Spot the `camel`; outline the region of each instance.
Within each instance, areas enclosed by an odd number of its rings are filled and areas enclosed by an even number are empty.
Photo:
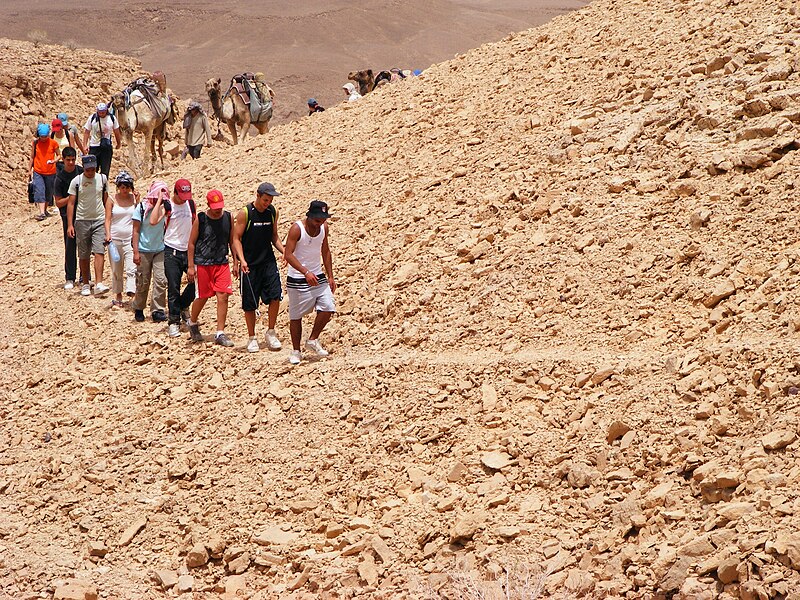
[[[358,84],[359,88],[359,94],[363,96],[374,90],[375,84],[375,78],[372,70],[370,69],[365,70],[350,72],[347,79]]]
[[[243,140],[248,133],[251,125],[255,127],[259,135],[269,132],[269,119],[257,122],[251,122],[250,108],[242,99],[238,92],[234,89],[230,89],[223,95],[221,88],[221,78],[211,78],[206,83],[206,90],[215,116],[218,122],[224,121],[230,131],[234,146],[238,144],[237,126],[241,126],[241,136]]]
[[[120,92],[115,93],[112,97],[112,104],[119,122],[122,135],[129,148],[129,161],[131,168],[139,174],[143,174],[142,165],[137,159],[133,136],[135,132],[143,133],[145,138],[144,155],[143,162],[147,169],[146,174],[152,174],[155,163],[154,143],[157,138],[160,143],[160,155],[161,165],[163,169],[163,140],[165,136],[166,128],[165,122],[169,119],[172,112],[172,104],[167,94],[155,96],[153,100],[157,115],[139,90],[130,91],[130,87]]]

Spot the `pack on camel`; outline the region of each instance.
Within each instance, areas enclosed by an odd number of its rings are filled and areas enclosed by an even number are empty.
[[[267,133],[269,129],[269,122],[273,113],[274,91],[265,83],[263,73],[245,73],[233,77],[226,93],[222,93],[220,78],[210,79],[206,82],[206,89],[215,117],[219,123],[224,121],[230,131],[234,145],[238,144],[239,136],[237,132],[237,127],[241,127],[241,136],[243,140],[248,133],[251,125],[255,127],[259,134]],[[218,134],[215,139],[219,138],[219,125]]]
[[[146,165],[146,174],[152,173],[155,165],[155,141],[159,140],[159,157],[162,170],[164,166],[163,153],[163,142],[166,136],[167,125],[175,122],[174,103],[166,90],[166,79],[160,71],[152,77],[141,77],[132,82],[123,90],[112,95],[112,104],[119,122],[121,132],[129,148],[129,162],[132,169],[142,174],[142,164]],[[138,162],[133,136],[135,132],[143,133],[145,138],[144,158],[143,163]]]
[[[363,96],[380,86],[402,80],[414,74],[410,69],[402,70],[398,68],[380,71],[376,76],[372,69],[350,72],[347,79],[358,84],[359,88],[359,93]]]

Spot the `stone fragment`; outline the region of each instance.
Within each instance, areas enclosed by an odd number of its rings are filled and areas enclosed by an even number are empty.
[[[726,279],[717,286],[703,301],[704,306],[708,308],[713,308],[723,300],[733,295],[736,291],[736,287],[733,281]]]
[[[243,573],[250,565],[250,557],[249,553],[245,552],[226,563],[226,570],[231,573],[237,575]]]
[[[735,521],[747,514],[751,513],[755,510],[755,506],[753,503],[745,502],[731,502],[717,507],[717,512],[720,517],[728,521]]]
[[[763,447],[767,450],[778,450],[784,448],[795,441],[797,437],[795,432],[787,429],[783,429],[774,431],[766,435],[761,439]]]
[[[721,560],[717,568],[717,575],[721,583],[726,584],[732,583],[738,580],[738,573],[739,559],[732,557]]]
[[[578,597],[585,596],[594,590],[595,586],[595,581],[591,574],[581,569],[573,568],[568,571],[564,586],[566,590]]]
[[[767,553],[774,554],[787,557],[792,568],[800,572],[800,535],[788,533],[779,533],[774,541],[768,541],[765,545],[765,549]]]
[[[178,579],[176,588],[179,593],[184,593],[192,591],[194,587],[194,577],[190,575],[180,575]]]
[[[88,545],[89,555],[96,557],[103,557],[108,553],[108,549],[104,542],[100,541],[90,541]]]
[[[467,470],[465,465],[460,462],[456,462],[451,468],[447,475],[447,479],[449,483],[454,483],[460,480]]]
[[[253,539],[254,542],[260,545],[288,545],[297,540],[300,536],[300,534],[289,531],[285,531],[277,526],[273,526],[257,534]]]
[[[299,589],[305,585],[308,581],[310,577],[311,570],[311,566],[307,566],[291,580],[287,586],[287,590],[291,591],[295,591]]]
[[[224,591],[225,593],[224,600],[231,600],[243,597],[246,591],[246,580],[244,575],[232,575],[226,578],[224,586]]]
[[[464,515],[456,519],[450,530],[450,539],[451,543],[461,543],[471,540],[480,530],[484,528],[487,520],[487,515],[481,511]]]
[[[143,516],[134,521],[122,534],[117,542],[117,546],[122,547],[127,546],[134,538],[147,524],[147,517]]]
[[[369,586],[377,586],[379,575],[372,553],[366,553],[362,561],[359,563],[358,570],[359,577]]]
[[[511,456],[504,452],[496,451],[485,453],[481,456],[481,462],[488,468],[494,470],[500,470],[510,465],[512,462]]]
[[[377,536],[372,538],[372,547],[378,557],[384,565],[388,565],[392,563],[394,559],[394,554],[384,540]]]
[[[216,533],[212,533],[202,541],[208,551],[210,556],[217,559],[221,558],[223,555],[226,547],[226,543],[223,537]]]
[[[98,595],[97,588],[90,583],[78,580],[70,580],[56,587],[54,594],[54,600],[98,600]]]
[[[491,412],[496,409],[498,400],[497,389],[490,383],[485,383],[481,386],[482,404],[482,408],[484,412]]]
[[[627,433],[631,431],[631,427],[622,421],[616,420],[610,425],[608,429],[606,438],[608,443],[611,444],[616,440],[623,437]]]
[[[610,366],[604,366],[599,369],[592,374],[591,379],[592,384],[596,386],[599,385],[609,378],[615,373],[615,369]]]
[[[670,185],[670,193],[676,197],[687,197],[694,196],[697,192],[697,186],[692,180],[679,180]]]
[[[692,557],[684,556],[675,561],[663,577],[659,584],[659,589],[665,592],[670,592],[678,590],[681,588],[688,575],[688,571],[692,563]]]
[[[152,577],[163,590],[167,590],[175,586],[178,582],[178,576],[176,572],[168,569],[155,570]]]
[[[201,542],[200,544],[196,544],[188,551],[186,558],[186,566],[190,568],[196,568],[205,565],[209,559],[209,555],[205,546]]]

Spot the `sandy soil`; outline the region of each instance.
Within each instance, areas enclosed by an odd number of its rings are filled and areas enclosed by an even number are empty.
[[[265,72],[277,93],[275,122],[302,116],[308,96],[317,97],[326,106],[341,101],[340,89],[349,71],[364,68],[423,68],[513,31],[517,31],[546,22],[554,16],[586,4],[585,0],[504,0],[496,3],[483,0],[414,0],[406,3],[392,0],[363,0],[357,3],[340,0],[322,2],[274,0],[175,1],[168,5],[152,2],[122,3],[100,0],[94,3],[90,19],[77,18],[75,6],[54,7],[44,0],[17,1],[0,3],[0,15],[5,37],[26,39],[31,31],[43,30],[52,42],[106,50],[137,57],[147,70],[164,70],[170,86],[181,98],[204,96],[204,81],[213,76],[225,80],[242,71]]]

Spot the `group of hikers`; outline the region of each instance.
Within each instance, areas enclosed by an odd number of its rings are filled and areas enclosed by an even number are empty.
[[[136,322],[144,322],[148,298],[151,321],[168,323],[168,336],[179,337],[184,326],[193,342],[203,342],[198,319],[209,298],[217,298],[215,343],[227,347],[235,345],[225,332],[229,298],[233,292],[229,255],[233,257],[233,272],[237,277],[248,334],[247,351],[256,353],[260,348],[255,331],[261,302],[267,306],[266,348],[279,351],[282,346],[275,329],[282,296],[282,284],[273,247],[289,264],[286,280],[292,349],[288,362],[299,365],[303,357],[301,346],[303,316],[316,310],[316,318],[303,348],[316,356],[328,356],[318,338],[335,312],[333,268],[329,240],[327,203],[317,200],[312,201],[304,218],[292,224],[283,243],[277,230],[278,211],[273,202],[280,195],[272,183],[262,182],[256,189],[255,198],[234,216],[226,210],[223,192],[212,188],[205,196],[207,208],[203,211],[197,209],[190,181],[179,178],[171,188],[163,181],[153,181],[142,200],[131,175],[122,169],[114,179],[115,192],[109,194],[109,180],[94,154],[84,154],[78,166],[76,149],[66,146],[62,152],[63,165],[53,183],[55,203],[61,213],[63,227],[65,287],[69,291],[79,285],[82,296],[112,294],[112,308],[124,308],[128,299]],[[111,288],[103,283],[106,248],[111,262]]]

